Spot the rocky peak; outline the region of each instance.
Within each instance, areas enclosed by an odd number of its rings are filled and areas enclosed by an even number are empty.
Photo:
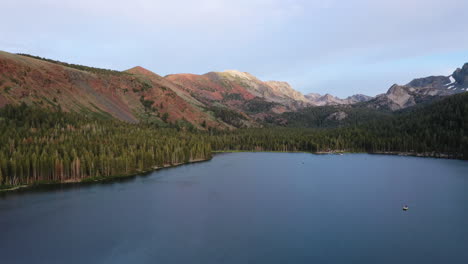
[[[355,103],[368,101],[372,99],[374,97],[367,96],[362,94],[358,94],[350,96],[345,99],[341,99],[337,97],[330,94],[321,95],[316,93],[310,93],[305,96],[312,104],[320,106],[325,105],[342,105],[353,104]]]
[[[293,90],[292,86],[287,82],[281,81],[266,81],[265,83],[269,84],[270,86],[278,88],[279,90],[283,90],[285,91],[289,90]]]
[[[431,76],[427,77],[414,79],[405,86],[409,86],[419,88],[424,88],[422,87],[429,88],[443,88],[446,84],[450,83],[450,77],[442,76]]]
[[[468,80],[468,63],[465,63],[462,68],[458,68],[454,71],[452,75],[448,76],[431,76],[422,78],[418,78],[411,81],[405,86],[416,88],[430,89],[447,90],[452,90],[452,93],[462,92],[467,90]]]
[[[305,97],[310,100],[315,100],[321,96],[320,94],[316,93],[308,93],[310,94],[306,94]]]
[[[393,110],[397,110],[413,106],[420,102],[429,102],[437,98],[465,91],[457,84],[457,83],[453,76],[430,76],[428,77],[415,79],[406,85],[401,85],[395,84],[390,87],[386,93],[376,96],[375,99],[369,101],[368,106],[374,108],[381,108]]]
[[[307,98],[304,95],[298,91],[294,90],[290,84],[286,82],[280,81],[268,81],[264,83],[266,84],[272,88],[272,89],[277,95],[282,96],[288,97],[292,99],[297,101],[308,102]]]
[[[376,105],[379,107],[385,107],[393,110],[400,109],[415,105],[418,102],[426,102],[445,96],[468,91],[468,66],[468,62],[460,69],[459,67],[451,76],[432,76],[414,79],[406,85],[402,86],[395,84],[390,87],[386,94],[377,96],[375,101],[374,99],[371,105]]]
[[[148,76],[149,77],[153,76],[162,77],[157,74],[151,71],[140,66],[136,66],[132,68],[125,71],[125,72],[133,74]]]
[[[350,96],[345,99],[347,100],[351,103],[365,102],[371,100],[373,97],[362,94],[357,94]]]
[[[233,77],[235,77],[248,80],[257,80],[257,78],[251,74],[247,72],[243,72],[236,70],[226,70],[222,72]]]
[[[321,98],[321,99],[326,100],[332,100],[337,99],[336,97],[332,95],[327,93],[328,94],[323,95]]]
[[[394,85],[391,85],[389,89],[388,89],[386,94],[390,94],[399,89],[401,87],[397,84],[392,84]]]
[[[236,70],[227,70],[222,72],[217,72],[205,74],[207,76],[211,79],[221,83],[221,85],[226,85],[232,87],[241,87],[245,89],[254,96],[262,98],[269,102],[274,102],[282,104],[289,107],[290,109],[295,110],[299,108],[307,106],[309,103],[303,94],[293,89],[287,82],[273,81],[264,82],[249,73]]]
[[[463,67],[461,69],[459,68],[456,69],[452,75],[452,76],[456,81],[458,84],[463,85],[467,85],[468,83],[468,63],[465,63]]]
[[[342,103],[339,98],[336,97],[328,93],[324,95],[319,97],[315,102],[318,105],[335,105],[342,104]]]

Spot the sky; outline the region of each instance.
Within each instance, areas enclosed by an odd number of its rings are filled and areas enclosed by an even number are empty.
[[[464,0],[234,0],[125,0],[2,0],[0,20],[0,50],[16,53],[25,53],[72,63],[118,70],[124,70],[139,65],[159,74],[188,73],[202,74],[207,72],[234,69],[251,73],[262,80],[277,80],[289,82],[295,89],[304,93],[328,93],[342,97],[360,93],[373,96],[385,92],[393,83],[404,84],[414,78],[432,75],[448,75],[468,61],[468,1]]]

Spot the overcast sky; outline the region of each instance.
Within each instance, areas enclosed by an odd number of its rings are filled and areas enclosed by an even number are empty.
[[[384,92],[394,83],[405,84],[413,78],[437,74],[448,75],[456,68],[468,61],[468,1],[464,0],[281,0],[130,0],[2,0],[0,20],[0,50],[26,53],[73,63],[119,70],[123,70],[139,65],[162,75],[174,73],[202,73],[232,69],[249,72],[263,80],[280,80],[289,82],[296,89],[304,93],[329,93],[343,97],[357,93],[375,95]]]

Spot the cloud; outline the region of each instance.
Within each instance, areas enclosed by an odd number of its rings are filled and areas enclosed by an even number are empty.
[[[207,0],[177,0],[167,1],[155,0],[151,1],[143,0],[126,1],[122,0],[103,0],[99,1],[91,0],[70,1],[66,0],[41,0],[37,1],[25,0],[10,1],[10,6],[21,6],[31,9],[49,11],[49,12],[66,14],[72,18],[92,18],[106,19],[139,26],[195,27],[201,26],[212,27],[231,27],[237,25],[246,25],[266,20],[284,19],[300,11],[296,2],[291,0],[282,1],[276,0],[257,0],[249,1],[245,0],[231,1]]]
[[[78,1],[60,0],[3,0],[0,21],[0,49],[25,52],[94,66],[124,69],[139,64],[163,74],[182,72],[204,73],[208,71],[234,68],[250,72],[263,78],[285,80],[305,92],[311,91],[347,93],[354,93],[361,89],[370,91],[385,88],[390,83],[406,80],[408,76],[402,66],[392,69],[391,65],[401,65],[400,61],[411,61],[414,67],[437,69],[441,68],[439,56],[467,51],[468,41],[465,12],[468,8],[468,0],[351,0],[347,1],[329,0],[239,0],[235,1],[217,0],[175,0],[169,1],[151,0],[84,0]],[[357,82],[346,88],[341,79],[343,75],[356,79],[375,78],[367,82]],[[367,73],[377,66],[393,72],[370,75]],[[449,56],[442,67],[449,68],[457,59]]]

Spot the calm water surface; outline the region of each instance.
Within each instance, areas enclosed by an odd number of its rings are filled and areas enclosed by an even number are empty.
[[[64,187],[7,194],[0,197],[0,263],[17,263],[218,263],[454,263],[468,263],[468,162],[451,160],[357,154],[339,156],[289,153],[235,153],[216,155],[212,161],[173,168],[119,182]],[[406,213],[400,208],[406,203],[411,208]]]

